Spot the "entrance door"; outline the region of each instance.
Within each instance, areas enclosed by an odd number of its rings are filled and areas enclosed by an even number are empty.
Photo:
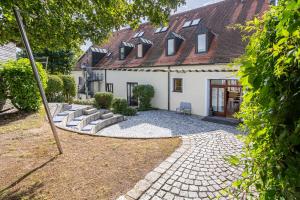
[[[139,84],[135,82],[127,82],[127,101],[130,107],[131,106],[138,106],[138,99],[133,96],[133,88]]]
[[[238,81],[239,80],[223,80],[220,79],[216,80],[211,80],[210,83],[210,92],[211,96],[210,107],[213,111],[213,115],[219,116],[232,117],[235,113],[239,111],[239,109],[241,102],[242,88]]]

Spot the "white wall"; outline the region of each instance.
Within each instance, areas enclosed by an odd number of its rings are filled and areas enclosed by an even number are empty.
[[[136,82],[139,84],[149,84],[153,86],[155,91],[155,95],[151,102],[153,107],[154,107],[162,109],[168,109],[168,74],[165,72],[145,72],[123,71],[113,71],[107,70],[106,75],[107,73],[106,81],[107,79],[107,83],[113,83],[113,93],[115,97],[117,97],[127,99],[127,82]]]
[[[170,72],[170,109],[174,111],[179,107],[180,102],[184,101],[192,103],[192,113],[197,115],[208,116],[210,100],[209,82],[210,79],[236,79],[236,75],[232,72]],[[107,83],[113,83],[113,92],[115,97],[127,99],[127,82],[136,82],[139,84],[151,84],[155,90],[155,95],[152,101],[152,106],[161,109],[168,109],[168,72],[149,72],[127,71],[120,71],[106,70],[106,79]],[[180,69],[191,70],[195,69],[202,70],[214,70],[231,69],[224,65],[200,65],[198,66],[185,66],[171,67],[172,70]],[[183,92],[173,92],[173,78],[183,78]],[[102,82],[100,82],[100,92],[105,92],[104,78]],[[166,67],[160,69],[168,69]],[[102,73],[105,74],[103,69]]]
[[[10,59],[14,59],[15,61],[16,57],[16,45],[13,43],[8,43],[8,44],[1,46],[0,47],[0,62],[2,62],[6,61]]]

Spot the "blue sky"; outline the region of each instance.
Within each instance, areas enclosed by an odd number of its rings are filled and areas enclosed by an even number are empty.
[[[178,13],[193,9],[198,7],[207,5],[213,3],[218,2],[223,0],[186,0],[186,4],[185,5],[178,8],[176,12],[177,13]],[[81,46],[81,48],[84,52],[85,51],[93,44],[91,42],[87,42],[86,44]]]

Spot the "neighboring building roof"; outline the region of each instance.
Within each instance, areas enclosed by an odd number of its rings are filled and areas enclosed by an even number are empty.
[[[0,47],[0,62],[2,62],[6,61],[10,59],[16,59],[16,45],[13,43],[8,43],[8,44],[1,46]]]
[[[242,41],[242,37],[240,31],[226,28],[234,24],[243,24],[257,15],[261,16],[269,7],[269,0],[226,0],[220,2],[177,14],[170,16],[169,21],[169,25],[167,31],[155,33],[157,28],[148,23],[141,24],[137,30],[127,29],[121,30],[113,33],[107,44],[101,46],[113,54],[102,59],[96,64],[96,67],[103,68],[136,67],[157,66],[180,65],[208,64],[217,63],[228,63],[233,59],[243,54],[246,43]],[[143,32],[142,37],[152,42],[153,44],[146,53],[143,58],[136,58],[137,48],[134,48],[124,60],[119,60],[119,49],[121,42],[125,42],[136,45],[139,41],[138,37],[134,37],[137,32]],[[204,29],[208,30],[213,35],[208,52],[199,54],[195,50],[197,40],[196,37],[198,32]],[[174,56],[166,56],[166,39],[170,33],[176,36],[180,36],[184,39],[177,52]],[[197,25],[193,25],[183,28],[184,22],[194,20]],[[201,18],[200,22],[196,20]]]

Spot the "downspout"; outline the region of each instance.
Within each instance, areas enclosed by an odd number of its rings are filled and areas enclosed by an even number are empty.
[[[105,73],[105,78],[104,76],[105,80],[105,82],[104,85],[105,83],[104,88],[106,93],[107,78],[107,69],[104,69]]]
[[[170,66],[168,66],[168,73],[167,71],[168,75],[168,111],[170,111]]]

